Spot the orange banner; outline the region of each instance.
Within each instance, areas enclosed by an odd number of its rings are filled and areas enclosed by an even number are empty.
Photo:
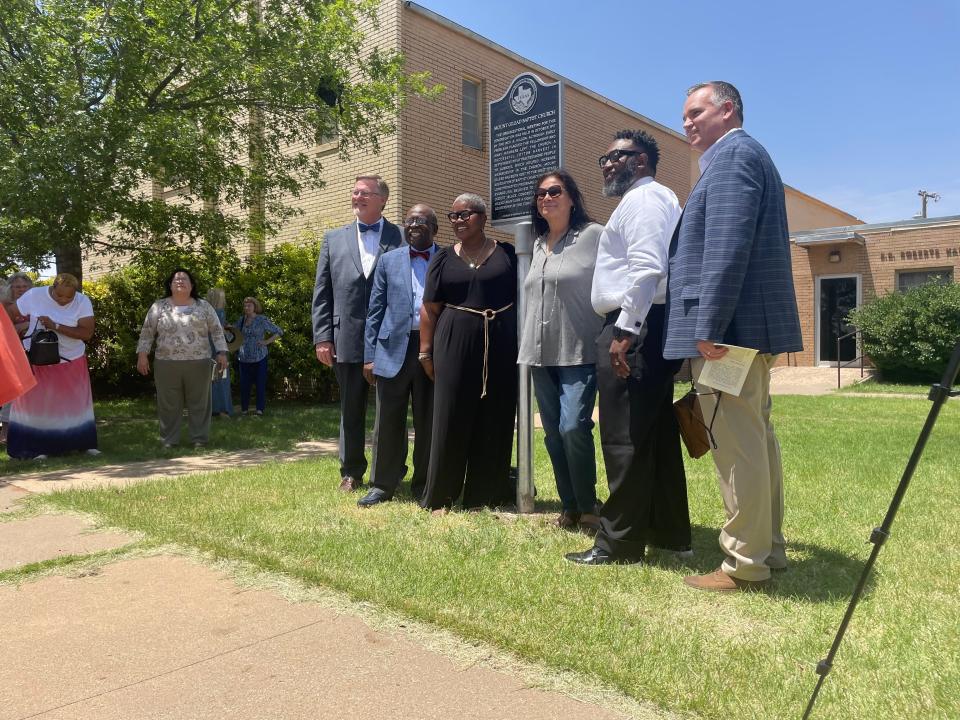
[[[5,309],[0,305],[0,405],[7,403],[31,389],[35,385],[36,381],[28,361],[21,341]]]

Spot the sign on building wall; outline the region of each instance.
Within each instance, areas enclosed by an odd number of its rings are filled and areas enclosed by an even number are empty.
[[[562,86],[560,82],[546,84],[534,73],[522,73],[514,79],[503,96],[489,104],[490,192],[491,203],[490,218],[495,226],[509,226],[528,219],[534,179],[542,173],[562,165],[563,124],[562,119]]]

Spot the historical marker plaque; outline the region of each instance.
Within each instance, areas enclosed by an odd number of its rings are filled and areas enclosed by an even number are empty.
[[[533,73],[522,73],[515,78],[504,95],[489,104],[490,191],[491,205],[490,218],[495,226],[515,225],[520,220],[528,220],[533,181],[542,173],[562,165],[562,87],[560,82],[546,84]]]

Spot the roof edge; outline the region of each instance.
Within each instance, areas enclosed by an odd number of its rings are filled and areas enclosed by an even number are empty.
[[[893,231],[913,228],[960,224],[960,215],[955,215],[931,218],[913,218],[901,221],[821,228],[810,230],[791,232],[789,237],[804,239],[819,235],[837,235],[847,233],[853,233]]]
[[[791,185],[784,183],[785,188],[788,188],[798,194],[803,196],[805,200],[811,201],[819,205],[832,210],[837,211],[855,220],[858,225],[866,224],[864,220],[840,208],[807,193]]]
[[[432,20],[456,32],[528,66],[532,69],[549,75],[562,82],[567,86],[577,90],[608,106],[632,116],[677,139],[687,142],[685,135],[604,96],[582,85],[491,40],[469,29],[457,24],[445,17],[411,0],[404,0],[403,5],[407,8]]]

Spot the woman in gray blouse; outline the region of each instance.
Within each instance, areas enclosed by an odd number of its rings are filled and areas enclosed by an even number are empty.
[[[219,320],[213,307],[199,297],[193,275],[186,268],[177,268],[165,281],[167,296],[153,303],[144,321],[137,348],[138,355],[137,368],[142,375],[150,375],[149,354],[155,339],[154,372],[161,439],[165,449],[179,444],[183,407],[187,408],[190,437],[195,447],[203,447],[208,441],[211,417],[211,373],[210,343],[215,347],[217,371],[221,372],[227,368],[227,346]]]
[[[525,308],[518,363],[530,366],[547,448],[552,464],[563,509],[555,524],[563,529],[598,528],[596,485],[596,466],[592,416],[596,398],[596,338],[603,322],[591,306],[591,285],[602,226],[590,220],[576,182],[565,170],[556,168],[536,180],[531,217],[537,235],[530,270],[524,282]]]

